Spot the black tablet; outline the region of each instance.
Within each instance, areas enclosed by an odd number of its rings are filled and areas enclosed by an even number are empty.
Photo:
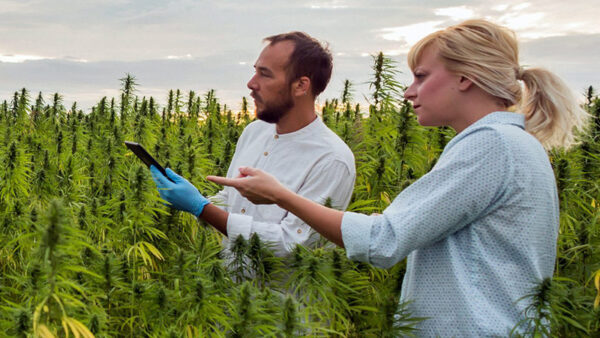
[[[125,141],[125,145],[140,159],[149,167],[153,165],[166,177],[170,180],[167,175],[165,170],[147,151],[139,144],[135,142]]]

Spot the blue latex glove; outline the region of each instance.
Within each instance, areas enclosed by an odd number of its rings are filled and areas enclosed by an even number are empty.
[[[198,190],[197,188],[184,178],[175,173],[169,168],[165,169],[168,178],[163,175],[155,166],[151,165],[150,169],[153,178],[159,191],[161,198],[168,202],[173,208],[191,213],[197,217],[201,214],[205,206],[210,203]]]

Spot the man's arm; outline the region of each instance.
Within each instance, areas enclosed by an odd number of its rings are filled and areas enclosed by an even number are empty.
[[[227,221],[229,216],[228,212],[211,203],[211,204],[206,205],[203,211],[199,217],[205,221],[210,224],[223,234],[227,236]]]
[[[279,255],[287,255],[296,244],[309,245],[313,240],[313,231],[306,223],[292,213],[288,213],[280,222],[264,222],[254,221],[254,216],[230,213],[212,204],[189,182],[169,169],[167,173],[173,182],[170,181],[154,168],[150,168],[162,198],[169,202],[171,206],[179,210],[187,211],[202,219],[230,238],[235,238],[240,235],[247,239],[254,233],[258,233],[263,241],[271,243],[275,252]],[[297,194],[308,200],[323,204],[330,199],[332,207],[342,209],[347,208],[353,189],[355,175],[344,162],[336,160],[330,160],[315,166],[298,191]]]
[[[227,221],[229,214],[226,210],[225,204],[226,204],[228,200],[229,188],[226,187],[213,196],[209,197],[211,204],[207,205],[202,213],[199,217],[201,219],[215,227],[215,228],[226,236],[227,236]]]

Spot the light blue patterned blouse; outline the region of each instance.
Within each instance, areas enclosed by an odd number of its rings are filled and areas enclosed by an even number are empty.
[[[370,216],[348,212],[344,215],[342,223],[342,238],[349,258],[370,263],[379,267],[391,267],[408,255],[407,268],[402,289],[401,301],[413,300],[409,307],[415,317],[429,317],[419,325],[419,336],[466,337],[507,336],[512,328],[523,318],[521,313],[528,304],[527,300],[516,302],[531,290],[540,280],[553,275],[559,220],[559,210],[555,179],[547,154],[539,142],[524,130],[524,115],[506,112],[496,112],[487,115],[464,130],[448,143],[434,168],[399,194],[381,216]]]

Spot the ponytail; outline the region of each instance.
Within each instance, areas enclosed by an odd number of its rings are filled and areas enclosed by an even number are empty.
[[[583,131],[589,119],[589,114],[580,107],[571,91],[561,79],[549,71],[540,68],[520,69],[517,76],[524,82],[524,89],[520,106],[520,110],[525,116],[525,124],[526,130],[537,138],[546,149],[561,148],[568,149],[577,143],[577,133]]]

